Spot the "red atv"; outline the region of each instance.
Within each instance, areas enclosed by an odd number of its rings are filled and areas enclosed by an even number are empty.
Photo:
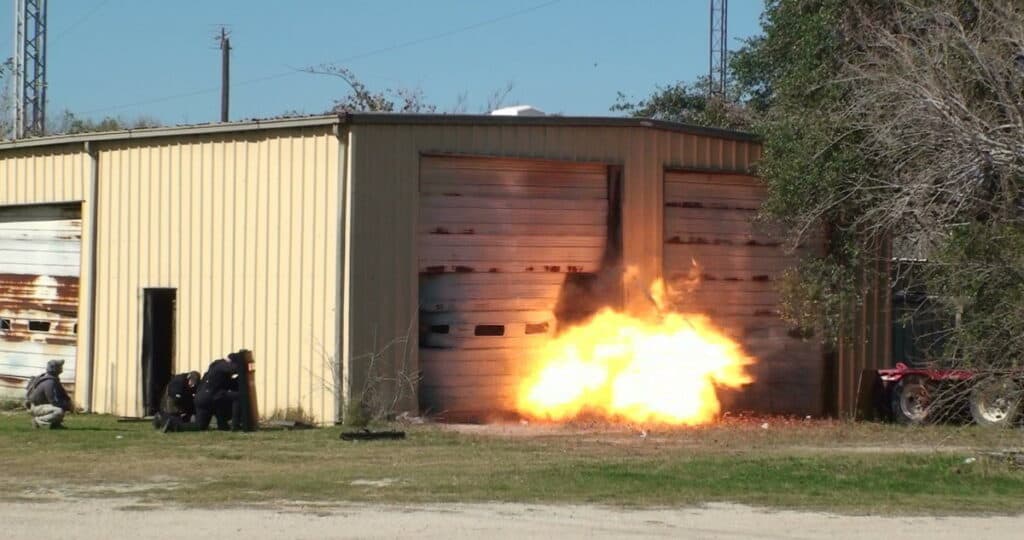
[[[880,413],[902,424],[920,424],[963,416],[963,409],[969,408],[970,416],[976,424],[983,426],[1006,427],[1016,425],[1020,416],[1024,391],[1024,372],[981,375],[968,370],[948,369],[914,368],[898,362],[895,368],[877,370],[876,389],[880,381],[880,392],[875,392],[874,402]]]

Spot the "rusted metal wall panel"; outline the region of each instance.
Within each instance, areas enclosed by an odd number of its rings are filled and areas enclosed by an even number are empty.
[[[78,325],[79,269],[81,238],[81,223],[78,204],[71,207],[61,206],[0,207],[0,398],[21,399],[28,379],[44,372],[46,364],[50,359],[61,359],[65,362],[61,380],[72,393],[77,367],[76,346]]]
[[[420,200],[417,244],[419,251],[420,354],[422,373],[420,404],[426,410],[453,418],[479,418],[513,409],[516,385],[528,364],[522,360],[544,343],[556,329],[556,311],[567,281],[582,274],[599,272],[604,262],[608,236],[608,168],[601,164],[540,160],[424,156],[420,162],[419,184]]]
[[[802,256],[820,256],[824,249],[822,238],[814,238],[790,253],[784,249],[781,234],[756,221],[757,212],[767,194],[766,187],[753,176],[667,171],[665,181],[665,275],[671,299],[678,311],[707,314],[725,331],[742,344],[758,361],[751,369],[755,382],[741,392],[729,393],[732,407],[764,412],[820,415],[824,408],[821,391],[824,371],[822,346],[819,341],[802,339],[780,316],[778,279],[783,271],[796,265]]]
[[[831,409],[840,416],[853,416],[857,409],[858,389],[865,370],[873,370],[892,367],[892,304],[890,280],[891,272],[891,241],[887,239],[865,249],[872,254],[870,267],[860,274],[860,303],[848,309],[849,324],[845,326],[839,338],[832,374],[835,395],[826,397]]]
[[[746,173],[761,153],[756,142],[741,142],[636,127],[604,127],[425,125],[354,125],[350,126],[351,156],[351,226],[349,230],[349,294],[346,306],[345,365],[350,366],[349,388],[358,389],[364,386],[369,357],[386,373],[419,373],[418,352],[414,337],[410,347],[382,348],[418,328],[418,247],[417,243],[419,162],[421,155],[442,154],[559,160],[623,166],[622,235],[624,264],[638,268],[638,283],[648,283],[662,273],[662,186],[664,169],[685,167]],[[626,303],[647,302],[642,290],[626,290]],[[416,408],[416,396],[405,393],[401,406]],[[389,243],[382,249],[381,238]]]
[[[69,235],[77,234],[81,236],[76,243],[88,247],[92,207],[89,195],[91,160],[82,144],[32,150],[9,150],[0,155],[0,208],[16,212],[40,211],[27,209],[25,205],[42,205],[60,203],[61,211],[73,211],[79,220],[77,233],[69,231]],[[86,332],[65,332],[66,323],[52,329],[62,332],[56,338],[60,343],[60,354],[74,355],[74,370],[64,372],[73,397],[81,405],[83,397],[75,394],[74,389],[81,386],[88,370],[79,368],[86,366],[88,337]],[[34,294],[46,295],[59,291],[60,297],[77,294],[78,320],[88,313],[90,302],[87,287],[81,286],[91,280],[89,252],[83,246],[78,263],[77,283],[72,286],[69,276],[54,278],[59,282],[55,288],[49,283],[40,283]],[[8,386],[22,387],[11,390],[23,396],[23,384],[20,380],[8,382]],[[63,309],[70,299],[60,301],[62,313],[69,317],[71,313]]]
[[[332,422],[335,415],[331,361],[336,355],[337,250],[339,227],[339,142],[328,126],[198,137],[158,139],[100,149],[98,258],[95,408],[100,411],[132,416],[142,414],[141,367],[142,288],[177,288],[176,354],[173,371],[204,370],[212,360],[244,347],[252,350],[257,363],[256,382],[260,411],[270,415],[274,410],[300,406],[321,421]]]

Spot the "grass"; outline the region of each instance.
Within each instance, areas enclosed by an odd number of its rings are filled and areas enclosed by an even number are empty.
[[[1024,511],[1024,471],[982,457],[968,464],[964,458],[981,456],[980,448],[1024,448],[1024,432],[941,426],[911,429],[875,424],[770,420],[767,430],[757,421],[735,420],[711,427],[651,433],[641,438],[636,430],[595,425],[479,427],[458,430],[435,426],[405,426],[410,435],[406,441],[349,443],[338,440],[340,428],[236,434],[220,432],[161,434],[144,423],[120,423],[108,416],[69,416],[67,431],[32,430],[24,413],[0,415],[0,450],[5,474],[0,479],[0,498],[13,499],[64,496],[122,496],[195,505],[262,503],[283,500],[383,502],[395,503],[501,501],[560,503],[591,503],[628,506],[672,506],[724,501],[775,507],[894,514],[947,513],[1012,513]]]

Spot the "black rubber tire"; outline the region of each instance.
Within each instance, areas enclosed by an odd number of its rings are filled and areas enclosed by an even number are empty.
[[[1006,378],[984,380],[975,385],[971,392],[969,400],[971,416],[976,424],[984,427],[1005,428],[1015,426],[1021,413],[1022,401],[1022,387],[1012,379]]]
[[[898,382],[891,392],[891,406],[893,418],[897,423],[904,425],[921,425],[929,422],[933,413],[932,409],[931,390],[923,379],[918,377],[907,377]]]

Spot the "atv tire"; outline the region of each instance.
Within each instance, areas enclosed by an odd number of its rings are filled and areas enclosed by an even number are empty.
[[[1015,426],[1021,411],[1022,401],[1022,388],[1010,378],[989,379],[979,382],[972,390],[969,401],[971,416],[978,426],[1003,428]]]
[[[904,425],[921,425],[930,421],[932,414],[932,391],[923,379],[918,377],[907,377],[898,382],[891,392],[891,406],[893,418],[897,423]]]

